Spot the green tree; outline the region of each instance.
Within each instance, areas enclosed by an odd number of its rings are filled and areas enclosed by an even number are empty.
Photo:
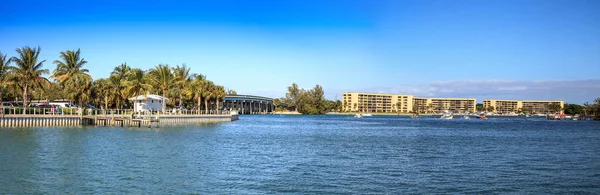
[[[179,96],[179,107],[183,107],[183,92],[186,87],[189,86],[192,80],[191,77],[190,68],[184,64],[181,66],[178,65],[172,69],[174,77],[175,85],[177,87]]]
[[[196,99],[197,101],[197,112],[200,113],[201,109],[202,98],[203,96],[204,86],[206,82],[206,76],[201,74],[192,74],[192,80],[188,87],[184,91],[190,99]]]
[[[484,105],[479,103],[477,104],[476,105],[476,111],[481,112],[481,111],[485,111],[484,106]]]
[[[563,108],[559,105],[561,104],[553,103],[549,105],[548,108],[551,111],[556,113],[561,111],[562,109]]]
[[[93,81],[92,86],[92,95],[94,104],[99,107],[103,109],[105,109],[109,108],[109,105],[111,101],[112,103],[112,98],[116,98],[117,95],[114,94],[116,91],[112,89],[113,87],[108,79],[103,78]]]
[[[109,80],[112,86],[114,87],[113,92],[115,92],[113,98],[116,104],[116,108],[122,108],[122,106],[121,102],[122,102],[127,99],[125,92],[125,88],[124,84],[126,81],[126,76],[131,69],[132,68],[125,63],[124,63],[120,65],[114,68],[114,69],[111,73]]]
[[[318,110],[315,106],[315,103],[312,95],[311,94],[310,90],[307,92],[303,90],[298,94],[298,105],[297,109],[299,113],[306,114],[318,114]]]
[[[214,96],[216,100],[216,109],[219,110],[220,102],[224,97],[225,99],[226,93],[224,87],[220,85],[216,85],[214,88]]]
[[[327,109],[324,104],[325,104],[324,92],[321,86],[320,85],[316,85],[313,89],[309,91],[309,95],[311,96],[313,102],[313,106],[317,109],[317,113],[319,114],[323,114],[325,113]]]
[[[298,107],[300,103],[301,99],[300,97],[301,93],[301,91],[298,87],[296,83],[293,83],[292,85],[288,87],[288,93],[286,93],[286,98],[289,99],[291,104],[288,106],[293,106],[295,111],[298,112]]]
[[[40,90],[38,90],[40,99],[43,97],[49,102],[58,99],[65,99],[66,96],[64,92],[64,87],[62,87],[59,83],[55,82],[50,82],[46,83],[44,88]]]
[[[1,108],[3,104],[3,100],[4,96],[3,93],[5,89],[5,87],[12,84],[9,73],[10,73],[10,64],[12,60],[9,58],[7,58],[6,54],[4,54],[0,52],[0,108]]]
[[[126,77],[127,79],[124,84],[125,90],[124,92],[129,96],[132,95],[136,97],[143,94],[145,98],[148,92],[152,90],[152,85],[148,84],[146,80],[147,78],[145,74],[145,72],[140,69],[136,68],[132,68],[131,70],[127,72]],[[165,101],[163,99],[163,107]]]
[[[77,51],[69,50],[60,53],[60,58],[63,60],[55,60],[54,62],[57,66],[50,78],[54,78],[63,86],[68,90],[67,93],[71,100],[79,100],[80,109],[83,105],[83,100],[87,98],[86,92],[89,91],[90,85],[92,78],[88,73],[89,71],[82,67],[88,62],[81,58],[80,51],[78,48]]]
[[[278,98],[274,98],[273,101],[273,105],[277,108],[279,108],[281,105],[281,100]]]
[[[167,97],[167,91],[171,86],[174,80],[174,77],[170,68],[169,65],[164,65],[160,64],[155,67],[156,68],[151,69],[149,73],[149,77],[151,81],[154,85],[159,87],[162,91],[162,95],[163,97]],[[162,112],[166,112],[166,101],[162,101]]]
[[[39,46],[35,49],[30,47],[23,47],[16,50],[20,57],[12,57],[10,60],[14,62],[15,66],[11,66],[10,68],[13,81],[18,82],[23,92],[23,106],[28,107],[27,103],[29,90],[36,87],[43,87],[43,84],[48,82],[48,80],[40,75],[45,74],[49,74],[49,69],[43,69],[43,64],[46,60],[38,61],[38,58],[41,50]],[[25,109],[24,109],[22,114],[26,114]]]
[[[564,110],[565,114],[580,114],[584,113],[584,107],[580,105],[576,104],[570,104],[566,103],[565,106]]]
[[[209,107],[209,100],[210,100],[215,97],[214,90],[214,84],[212,81],[208,80],[204,83],[203,87],[202,96],[204,97],[205,105],[205,112],[208,113]]]
[[[237,95],[237,92],[236,91],[232,89],[228,89],[226,95]]]

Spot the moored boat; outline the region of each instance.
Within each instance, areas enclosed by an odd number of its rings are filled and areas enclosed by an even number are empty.
[[[453,119],[453,115],[452,113],[448,111],[444,111],[444,112],[440,118],[441,119],[449,120]]]
[[[478,116],[477,117],[477,118],[482,119],[487,119],[487,116],[483,113]]]

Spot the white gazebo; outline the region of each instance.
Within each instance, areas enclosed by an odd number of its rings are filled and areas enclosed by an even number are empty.
[[[134,97],[128,99],[134,102],[134,110],[135,112],[154,111],[162,111],[163,100],[164,101],[168,100],[168,98],[163,97],[159,95],[149,94],[145,95],[141,95]]]

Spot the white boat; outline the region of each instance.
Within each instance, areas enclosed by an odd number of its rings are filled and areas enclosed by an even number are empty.
[[[467,115],[464,115],[463,118],[465,119],[469,119],[471,118]]]
[[[448,111],[444,111],[444,112],[440,118],[443,119],[448,120],[453,119],[453,115],[452,113]]]
[[[370,116],[372,116],[372,114],[364,113],[366,114],[362,114],[363,117]]]
[[[362,115],[360,114],[356,114],[355,113],[354,118],[362,118]]]

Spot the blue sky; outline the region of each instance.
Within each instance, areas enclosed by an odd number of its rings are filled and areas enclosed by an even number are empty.
[[[45,67],[53,70],[60,51],[81,48],[83,57],[89,62],[87,66],[94,78],[107,77],[114,67],[124,62],[134,67],[148,69],[158,64],[188,64],[194,72],[206,74],[209,79],[241,93],[277,97],[284,96],[286,87],[295,82],[306,89],[318,84],[323,86],[328,98],[333,99],[345,91],[400,93],[410,93],[421,96],[477,97],[480,102],[486,98],[537,99],[543,98],[560,99],[579,104],[600,97],[600,0],[510,0],[408,1],[386,0],[356,1],[352,0],[254,1],[177,1],[23,1],[9,0],[3,2],[0,11],[2,18],[0,25],[0,51],[14,56],[16,47],[29,46],[42,46],[41,58],[46,60]]]

